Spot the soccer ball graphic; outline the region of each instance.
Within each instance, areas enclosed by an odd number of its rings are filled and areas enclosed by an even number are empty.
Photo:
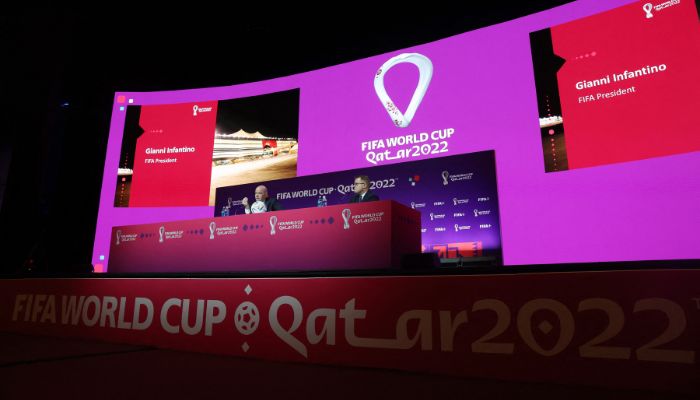
[[[251,302],[246,301],[240,304],[237,308],[234,315],[234,322],[237,329],[242,335],[251,335],[259,326],[260,315],[257,306]]]

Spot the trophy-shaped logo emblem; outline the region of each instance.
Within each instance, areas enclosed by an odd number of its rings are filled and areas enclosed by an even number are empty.
[[[443,185],[448,185],[449,172],[447,171],[442,171],[441,175],[443,180]]]
[[[276,233],[276,229],[275,228],[278,220],[277,216],[274,216],[274,215],[270,217],[269,221],[271,228],[270,234],[273,235],[277,234]]]
[[[343,228],[345,229],[349,229],[350,227],[349,222],[351,214],[351,210],[347,208],[346,208],[342,210],[341,215],[343,219],[344,223]]]

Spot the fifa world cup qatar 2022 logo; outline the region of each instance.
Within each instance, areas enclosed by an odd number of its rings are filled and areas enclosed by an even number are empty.
[[[209,239],[212,240],[215,238],[214,233],[216,229],[216,222],[212,221],[209,225],[210,236]]]
[[[159,243],[163,243],[164,239],[164,236],[165,230],[164,226],[160,226],[162,227],[159,227]]]
[[[448,177],[449,179],[449,171],[445,171],[447,170],[443,171],[442,170],[441,176],[443,181],[443,185],[447,186],[449,182]]]
[[[343,219],[344,222],[343,227],[345,229],[349,229],[350,227],[349,221],[350,219],[351,214],[351,210],[347,208],[346,208],[342,210],[341,215]]]
[[[427,90],[433,75],[433,65],[430,59],[423,55],[418,53],[404,53],[390,59],[383,64],[376,73],[374,79],[374,86],[377,96],[384,107],[395,126],[401,128],[408,127],[412,120]],[[391,68],[402,63],[410,63],[419,68],[419,80],[413,95],[405,113],[401,112],[393,101],[389,96],[384,85],[384,77]]]
[[[121,230],[117,230],[116,233],[116,244],[117,246],[120,245],[121,233],[122,233]]]
[[[275,235],[276,234],[276,230],[275,228],[278,220],[277,216],[274,216],[274,215],[270,217],[269,222],[271,229],[270,233],[271,235]]]

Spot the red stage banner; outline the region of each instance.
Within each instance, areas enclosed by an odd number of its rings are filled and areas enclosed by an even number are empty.
[[[398,268],[403,254],[419,253],[421,248],[420,213],[395,201],[378,201],[325,207],[309,208],[152,224],[113,227],[108,272],[225,272],[378,269]]]
[[[626,271],[512,274],[459,276],[196,279],[121,279],[101,278],[0,280],[0,330],[31,334],[84,338],[272,360],[386,368],[498,379],[598,385],[695,393],[700,390],[698,355],[700,347],[700,270],[632,270]]]

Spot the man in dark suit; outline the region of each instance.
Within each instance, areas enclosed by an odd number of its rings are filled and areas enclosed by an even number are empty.
[[[370,186],[370,180],[368,176],[364,175],[359,176],[355,177],[353,186],[354,194],[349,203],[355,203],[373,201],[378,201],[379,197],[371,191],[369,190]]]
[[[269,211],[277,211],[282,209],[281,204],[275,199],[270,197],[267,188],[263,185],[259,185],[255,190],[255,202],[251,205],[247,197],[242,199],[242,203],[245,208],[245,214],[255,213],[259,213]]]

